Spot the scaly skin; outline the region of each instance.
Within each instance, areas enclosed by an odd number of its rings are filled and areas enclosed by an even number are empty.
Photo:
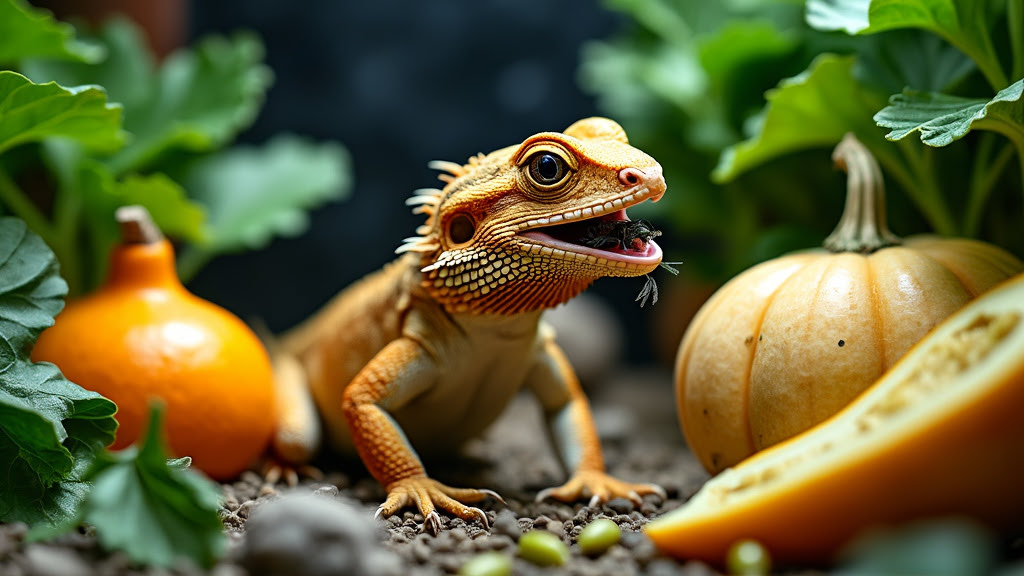
[[[377,512],[388,516],[407,506],[416,506],[434,532],[439,527],[438,509],[466,519],[487,517],[471,504],[497,494],[487,490],[449,488],[429,478],[416,451],[450,451],[487,428],[523,386],[533,391],[544,409],[557,452],[571,476],[565,484],[537,495],[568,501],[589,497],[592,504],[620,496],[638,500],[642,494],[663,493],[657,486],[622,482],[607,475],[590,410],[575,374],[540,317],[542,311],[568,301],[601,276],[639,276],[653,271],[661,261],[661,250],[652,241],[637,251],[594,249],[575,244],[586,224],[569,231],[552,227],[591,218],[625,219],[624,207],[663,196],[665,185],[659,163],[628,143],[623,130],[611,120],[592,118],[577,122],[563,133],[540,133],[515,146],[471,158],[467,164],[435,163],[447,185],[441,190],[419,190],[408,202],[428,219],[397,251],[405,255],[339,294],[316,315],[284,338],[278,356],[290,375],[284,383],[275,448],[279,458],[300,465],[312,455],[319,437],[317,419],[308,417],[309,407],[295,391],[309,389],[336,448],[356,451],[372,475],[387,489],[388,497]]]

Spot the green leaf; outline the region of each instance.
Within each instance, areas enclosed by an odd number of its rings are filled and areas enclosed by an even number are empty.
[[[122,145],[123,139],[121,129],[121,106],[108,103],[106,91],[97,86],[84,86],[65,88],[53,82],[36,84],[20,74],[10,71],[0,71],[0,153],[14,146],[28,142],[36,142],[49,137],[64,137],[74,139],[91,148],[110,151]]]
[[[0,217],[0,341],[7,351],[0,351],[0,357],[7,360],[0,363],[0,375],[4,372],[13,360],[27,356],[37,336],[46,328],[53,324],[53,317],[64,307],[63,299],[67,292],[67,285],[57,274],[58,264],[52,252],[38,236],[29,230],[23,221],[10,217]]]
[[[151,411],[150,421],[141,449],[131,448],[105,457],[88,476],[93,485],[84,505],[84,521],[94,526],[101,544],[107,549],[124,551],[134,561],[149,565],[171,567],[181,557],[190,559],[200,566],[209,567],[222,555],[225,543],[223,528],[217,512],[220,506],[220,491],[214,483],[193,470],[182,468],[179,461],[169,462],[163,436],[163,410],[155,404]]]
[[[0,484],[0,522],[22,521],[32,524],[58,524],[74,516],[84,491],[80,474],[113,439],[117,424],[113,417],[116,408],[113,403],[66,380],[54,365],[47,363],[31,363],[28,358],[32,344],[41,331],[53,323],[53,316],[62,309],[67,287],[57,274],[56,261],[50,249],[17,218],[0,218],[0,464],[0,476],[6,480]]]
[[[11,65],[26,58],[50,58],[94,62],[102,58],[105,50],[100,46],[79,41],[75,38],[73,26],[55,20],[49,12],[34,8],[22,0],[0,0],[0,64]]]
[[[964,98],[937,93],[927,93],[908,90],[891,97],[889,105],[877,113],[874,118],[878,125],[892,130],[885,137],[890,140],[899,140],[915,132],[919,132],[922,142],[931,146],[945,146],[962,137],[973,128],[992,130],[1005,134],[1015,140],[1024,142],[1024,79],[999,92],[992,100]]]
[[[899,30],[876,36],[860,39],[855,75],[863,84],[875,87],[889,94],[900,92],[907,88],[922,91],[944,91],[959,84],[977,69],[974,62],[961,51],[934,35],[920,30]]]
[[[177,149],[203,152],[218,149],[229,142],[255,119],[272,79],[271,71],[263,63],[263,47],[256,35],[241,33],[230,38],[212,37],[201,40],[195,48],[176,52],[158,69],[140,31],[128,21],[114,19],[103,29],[98,39],[107,49],[110,57],[94,65],[35,61],[25,67],[30,77],[52,79],[67,84],[100,83],[108,89],[111,98],[125,105],[125,128],[133,137],[130,143],[108,161],[117,174],[147,167],[164,152]]]
[[[0,485],[0,522],[22,521],[31,524],[57,525],[75,517],[86,488],[81,481],[85,470],[114,438],[117,424],[113,417],[116,409],[113,403],[66,380],[53,364],[20,361],[0,376],[0,474],[11,481]]]
[[[938,35],[971,57],[996,89],[1004,88],[1007,83],[994,49],[989,33],[994,19],[1005,7],[1005,3],[991,0],[807,0],[807,21],[812,27],[822,30],[843,30],[850,34],[871,34],[895,29],[914,28],[927,30]]]
[[[199,160],[187,174],[184,181],[189,194],[207,210],[206,241],[196,246],[191,256],[183,255],[182,274],[186,278],[196,271],[194,267],[215,254],[264,247],[275,235],[292,236],[302,233],[308,226],[307,210],[329,201],[346,197],[351,183],[350,162],[346,151],[336,143],[315,143],[293,136],[278,136],[260,148],[239,147]]]
[[[878,131],[870,120],[871,114],[885,102],[883,95],[860,85],[853,75],[854,57],[825,54],[817,58],[805,72],[795,77],[781,81],[778,87],[766,93],[767,103],[760,122],[752,137],[724,151],[713,173],[713,179],[718,182],[725,182],[748,170],[776,157],[803,149],[834,146],[847,132],[853,131],[865,142],[878,139]]]
[[[77,166],[76,176],[71,184],[73,191],[81,200],[86,225],[90,240],[90,252],[95,255],[89,280],[98,281],[106,276],[110,252],[120,238],[120,230],[115,218],[115,211],[122,206],[135,204],[144,206],[152,216],[159,229],[169,237],[187,242],[201,242],[205,240],[204,220],[205,214],[203,206],[190,199],[181,186],[162,173],[146,175],[130,174],[117,181],[107,166],[95,160],[83,160]]]

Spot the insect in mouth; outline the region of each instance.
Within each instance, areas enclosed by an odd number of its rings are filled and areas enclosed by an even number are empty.
[[[618,221],[599,221],[588,227],[580,243],[589,247],[599,249],[620,248],[624,250],[643,251],[651,240],[662,235],[661,231],[656,229],[648,222],[644,220],[620,220]]]
[[[662,235],[661,231],[656,229],[648,222],[642,220],[598,221],[589,227],[579,242],[589,247],[600,249],[620,248],[624,250],[644,251],[650,241]],[[657,303],[659,295],[656,281],[649,275],[645,275],[645,284],[635,300],[639,302],[643,308],[650,299],[652,305]],[[672,266],[683,262],[663,262],[658,265],[674,275],[678,275],[678,270]]]

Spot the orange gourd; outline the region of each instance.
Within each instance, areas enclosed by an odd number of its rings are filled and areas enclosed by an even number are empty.
[[[717,473],[752,454],[811,427],[840,410],[874,381],[935,325],[994,284],[1024,269],[1022,262],[1000,248],[976,240],[923,236],[899,239],[887,230],[884,214],[884,193],[880,169],[871,154],[850,135],[835,149],[834,160],[849,172],[847,205],[837,228],[826,240],[823,249],[795,253],[764,262],[738,275],[717,291],[696,314],[679,345],[675,370],[676,396],[681,425],[689,445],[708,471]]]
[[[875,383],[833,417],[807,431],[764,450],[710,480],[685,505],[645,525],[645,531],[660,549],[677,557],[724,564],[729,548],[738,540],[753,539],[765,546],[776,564],[832,562],[850,540],[873,529],[936,518],[967,517],[1012,536],[1024,529],[1024,419],[1019,415],[1024,396],[1024,275],[1018,275],[964,306],[927,335]]]
[[[154,225],[143,208],[129,207],[117,211],[122,227],[122,243],[114,248],[107,282],[89,296],[69,303],[56,319],[55,325],[42,333],[33,350],[32,360],[54,362],[69,379],[116,402],[119,427],[113,449],[123,448],[134,442],[144,430],[151,400],[158,397],[166,406],[166,434],[172,452],[178,456],[191,456],[194,466],[216,479],[229,479],[247,468],[268,444],[274,424],[274,391],[270,360],[260,341],[244,323],[227,311],[186,291],[176,275],[173,248]]]

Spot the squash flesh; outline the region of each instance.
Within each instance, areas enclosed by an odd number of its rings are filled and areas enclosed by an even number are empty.
[[[1019,413],[1024,399],[1024,275],[967,306],[931,333],[888,373],[840,413],[811,430],[764,451],[709,481],[687,504],[648,525],[647,532],[659,547],[677,556],[721,563],[731,543],[742,538],[756,538],[781,562],[829,561],[846,541],[865,527],[911,520],[922,516],[965,514],[1002,527],[1018,525],[1024,517],[1024,422]]]

